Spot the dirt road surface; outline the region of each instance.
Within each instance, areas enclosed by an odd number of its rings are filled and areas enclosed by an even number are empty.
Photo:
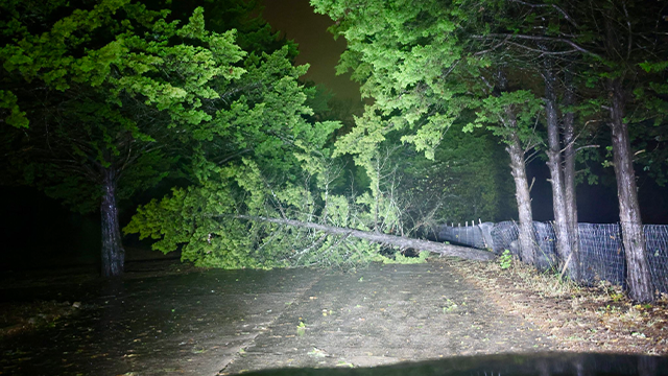
[[[130,278],[114,283],[90,282],[23,288],[1,288],[3,304],[11,304],[12,300],[61,296],[60,300],[80,299],[81,305],[75,314],[35,331],[6,337],[0,341],[0,375],[228,375],[254,370],[288,367],[364,367],[476,354],[544,352],[555,348],[544,334],[518,316],[504,313],[445,262],[410,265],[375,265],[352,272],[325,271],[309,269],[258,271],[228,271],[214,270],[141,278]]]

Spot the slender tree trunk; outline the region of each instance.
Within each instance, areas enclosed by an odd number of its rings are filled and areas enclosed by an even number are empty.
[[[515,185],[515,194],[518,208],[519,224],[519,235],[520,257],[526,264],[535,265],[536,248],[535,233],[533,223],[530,192],[526,173],[525,152],[517,130],[517,120],[516,115],[512,106],[506,106],[505,111],[505,119],[502,120],[509,133],[506,137],[507,144],[506,149],[510,157],[511,174],[513,177]],[[504,72],[500,69],[497,73],[497,86],[500,91],[504,92],[508,90],[508,82]]]
[[[564,194],[566,211],[566,215],[569,231],[569,241],[572,257],[570,270],[572,279],[578,280],[581,266],[580,262],[578,218],[575,188],[575,147],[574,114],[571,108],[564,113],[562,124],[562,129],[564,145],[564,162],[563,166],[564,188]],[[564,98],[564,105],[569,107],[575,104],[572,72],[566,71],[565,76],[566,88]]]
[[[571,254],[569,237],[569,229],[566,212],[565,189],[563,181],[561,162],[561,144],[559,138],[559,121],[557,109],[557,98],[555,90],[555,79],[550,58],[545,58],[545,68],[543,72],[545,84],[546,123],[548,136],[548,146],[547,153],[548,159],[547,164],[550,171],[553,200],[554,226],[556,237],[556,251],[562,265],[566,262]]]
[[[609,93],[611,100],[611,117],[610,126],[612,130],[612,142],[614,161],[614,166],[617,182],[620,216],[624,249],[627,266],[627,280],[629,288],[629,294],[632,299],[641,302],[649,302],[654,300],[653,287],[646,254],[644,234],[637,194],[636,178],[633,166],[633,159],[628,132],[628,127],[624,120],[624,94],[620,78],[609,78],[607,81]]]
[[[519,234],[520,256],[524,262],[533,265],[535,264],[535,234],[533,222],[530,193],[526,173],[526,169],[523,149],[519,137],[515,130],[508,138],[509,142],[506,148],[511,160],[510,166],[516,189],[516,199],[518,207],[519,223]]]
[[[101,206],[102,246],[102,273],[103,277],[113,277],[122,276],[124,269],[124,265],[125,251],[122,245],[120,227],[118,217],[118,210],[116,200],[116,183],[113,169],[102,167],[103,195]]]

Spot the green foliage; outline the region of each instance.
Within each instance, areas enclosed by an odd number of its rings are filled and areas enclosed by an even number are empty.
[[[506,249],[499,258],[498,261],[500,268],[503,270],[509,269],[512,265],[512,256],[509,250]]]
[[[580,85],[583,96],[583,115],[602,126],[611,116],[611,84],[615,81],[619,83],[623,98],[621,111],[631,139],[631,146],[635,153],[634,162],[661,186],[667,182],[665,174],[668,163],[668,152],[664,138],[666,119],[668,111],[666,71],[668,64],[668,44],[656,35],[665,31],[667,23],[663,15],[664,4],[660,2],[642,3],[612,2],[599,8],[583,9],[576,8],[571,11],[578,24],[575,34],[588,37],[575,39],[587,52],[578,68],[578,75],[587,80]],[[602,149],[599,158],[605,158],[604,166],[612,167],[612,153]],[[607,131],[603,126],[596,131]],[[610,21],[602,23],[598,19]],[[608,146],[611,141],[604,141]]]
[[[323,187],[328,182],[319,178],[323,195],[319,201],[308,187],[287,181],[268,180],[266,172],[250,159],[244,159],[241,164],[232,163],[222,168],[202,161],[201,169],[206,165],[207,176],[202,175],[198,185],[174,190],[172,195],[140,207],[128,226],[123,230],[127,233],[139,232],[142,238],[149,237],[158,240],[152,247],[167,253],[182,247],[182,258],[199,266],[230,268],[265,268],[307,265],[315,265],[343,267],[371,261],[382,261],[378,247],[356,239],[323,234],[319,232],[238,217],[239,213],[252,216],[280,217],[284,215],[303,221],[316,221],[337,226],[369,230],[352,212],[356,209],[342,196],[332,195]]]
[[[434,223],[457,222],[478,218],[493,221],[510,216],[507,208],[513,200],[512,193],[503,188],[508,186],[509,175],[507,169],[508,159],[502,147],[488,133],[478,130],[471,132],[461,132],[462,127],[461,123],[455,123],[447,136],[435,150],[434,160],[430,161],[407,148],[396,154],[395,163],[403,167],[399,173],[402,189],[399,190],[405,202],[410,204],[403,207],[410,217],[424,220],[428,218]]]
[[[459,96],[467,91],[465,85],[457,83],[449,73],[459,68],[461,51],[456,34],[451,32],[456,28],[456,23],[445,6],[437,6],[429,1],[416,3],[406,7],[402,2],[367,1],[362,9],[347,1],[315,0],[311,2],[318,13],[325,13],[338,23],[331,29],[336,36],[345,36],[348,48],[342,55],[338,68],[339,72],[352,71],[352,77],[362,83],[362,96],[374,98],[374,104],[367,107],[363,117],[357,119],[357,127],[337,142],[337,149],[340,154],[354,154],[357,166],[369,165],[373,153],[384,140],[389,132],[410,129],[415,131],[403,135],[402,141],[413,144],[418,151],[424,151],[428,158],[433,158],[435,148],[465,105],[465,97]]]
[[[5,120],[9,124],[14,126],[18,128],[26,128],[29,122],[26,116],[25,111],[21,111],[17,103],[18,99],[15,94],[9,91],[0,90],[0,109],[4,109],[9,111],[9,114]]]
[[[660,186],[664,187],[668,182],[668,141],[665,136],[668,129],[668,123],[663,122],[657,125],[651,124],[647,121],[643,123],[634,125],[630,132],[633,140],[633,148],[637,150],[634,162],[642,167],[642,174],[645,174],[654,180]]]
[[[305,334],[306,326],[304,323],[305,322],[300,321],[299,324],[298,326],[297,324],[297,334],[298,336],[302,336]]]
[[[291,61],[298,54],[297,45],[291,41],[279,38],[280,33],[272,31],[271,27],[261,16],[262,7],[259,0],[190,0],[186,1],[170,1],[163,5],[171,11],[170,17],[178,19],[182,22],[186,22],[188,17],[196,8],[201,7],[206,10],[204,18],[207,30],[222,33],[233,29],[237,31],[236,44],[245,51],[259,55],[266,53],[270,54],[288,45],[289,50],[289,57]]]
[[[442,311],[444,314],[452,312],[456,310],[459,306],[452,300],[448,298],[447,299],[445,303],[445,306],[442,307]]]
[[[394,258],[384,257],[382,261],[386,264],[412,264],[425,263],[431,252],[425,251],[421,251],[417,257],[406,257],[402,252],[397,252],[394,254]]]
[[[170,195],[142,206],[125,229],[124,233],[139,233],[141,238],[154,238],[153,248],[166,253],[181,249],[183,260],[192,262],[199,266],[227,268],[266,268],[309,265],[344,267],[380,260],[379,246],[345,236],[328,235],[317,231],[261,221],[259,217],[282,218],[364,230],[372,229],[367,209],[366,195],[355,202],[342,195],[339,162],[331,159],[329,140],[341,123],[330,121],[312,122],[313,111],[307,105],[311,92],[297,81],[305,72],[305,67],[294,67],[289,60],[289,48],[284,48],[269,54],[249,54],[244,63],[245,74],[230,82],[228,102],[210,121],[204,123],[193,132],[195,154],[191,161],[192,185],[184,188],[175,188]]]
[[[143,4],[130,1],[105,1],[76,8],[66,3],[36,8],[35,12],[22,13],[23,3],[7,2],[2,4],[4,15],[16,15],[15,19],[1,18],[8,27],[3,30],[3,38],[9,42],[0,49],[5,79],[1,85],[12,89],[2,91],[2,107],[10,110],[5,122],[18,127],[32,123],[28,129],[4,134],[12,148],[10,162],[24,174],[18,180],[35,185],[75,210],[85,212],[97,210],[100,204],[103,171],[112,171],[116,197],[122,200],[151,187],[171,174],[184,151],[189,132],[196,126],[213,119],[216,113],[204,105],[222,100],[219,86],[238,78],[246,71],[237,65],[246,54],[234,42],[235,32],[216,33],[205,30],[203,8],[196,8],[186,22],[169,21],[167,10],[150,10]],[[54,22],[42,30],[32,30],[33,17],[44,17]]]
[[[15,126],[27,125],[13,118],[24,113],[31,124],[25,133],[14,131],[2,144],[12,146],[13,163],[24,171],[24,181],[37,185],[79,211],[93,210],[100,203],[102,172],[112,171],[120,200],[156,184],[178,167],[191,185],[173,188],[170,195],[141,206],[124,231],[156,240],[152,248],[166,253],[181,249],[183,260],[207,267],[236,268],[265,268],[304,265],[344,266],[381,260],[378,246],[344,236],[329,236],[313,230],[287,227],[252,219],[258,217],[288,218],[367,230],[363,202],[357,203],[341,196],[338,162],[332,161],[329,140],[341,124],[334,121],[314,122],[313,111],[307,104],[316,94],[297,80],[309,67],[292,65],[294,46],[287,44],[278,48],[266,48],[266,27],[253,37],[244,36],[248,53],[235,44],[236,31],[212,31],[206,26],[203,8],[194,8],[188,20],[172,19],[168,10],[149,10],[145,5],[127,0],[103,0],[80,10],[64,2],[55,7],[54,25],[38,32],[19,22],[2,35],[12,42],[0,49],[7,80],[24,84],[2,92],[2,106]],[[45,110],[32,110],[34,87],[45,91]],[[10,2],[7,11],[23,22],[20,2]],[[222,21],[215,26],[229,25]]]
[[[540,100],[527,91],[514,91],[493,97],[481,83],[485,79],[491,81],[488,58],[470,53],[472,40],[462,30],[468,30],[475,21],[468,12],[477,12],[477,5],[465,2],[420,1],[407,6],[403,1],[367,1],[362,8],[353,1],[311,0],[316,12],[329,15],[336,23],[331,30],[335,36],[345,36],[348,48],[342,55],[338,69],[340,73],[351,71],[352,77],[362,83],[362,96],[373,99],[373,104],[367,105],[363,115],[356,118],[355,127],[336,141],[335,155],[352,155],[355,165],[365,171],[369,181],[369,195],[379,208],[370,206],[371,212],[381,212],[384,198],[391,197],[399,209],[395,215],[402,224],[430,221],[456,220],[469,217],[497,218],[505,199],[502,186],[508,182],[495,171],[507,171],[505,158],[498,158],[497,147],[481,131],[461,137],[460,130],[471,131],[476,127],[486,127],[505,141],[511,134],[519,134],[522,142],[529,143],[534,135],[533,128],[536,113],[540,108]],[[417,155],[402,151],[402,144],[410,144],[431,162],[421,162]],[[513,124],[503,124],[505,117],[498,117],[511,106],[517,121]]]
[[[536,117],[542,110],[542,100],[533,93],[527,90],[518,90],[511,92],[504,92],[497,96],[489,96],[479,101],[479,108],[475,121],[464,128],[465,131],[470,131],[474,127],[480,127],[485,126],[496,136],[507,142],[510,138],[511,134],[517,134],[523,144],[530,144],[535,142],[536,135],[534,131],[534,125],[536,122]],[[513,114],[514,125],[508,117],[509,112]]]
[[[668,69],[668,61],[653,61],[655,62],[647,61],[637,64],[647,73],[653,72],[660,73]]]
[[[196,124],[209,117],[200,109],[202,100],[216,98],[217,94],[206,84],[216,77],[231,79],[239,76],[243,70],[228,65],[237,61],[244,55],[234,43],[233,31],[222,34],[205,31],[202,8],[196,9],[188,22],[182,26],[165,20],[168,12],[148,10],[144,5],[127,0],[121,1],[103,0],[89,9],[73,9],[65,5],[57,11],[71,14],[56,21],[50,29],[40,33],[32,33],[23,24],[7,22],[14,28],[4,30],[4,37],[13,41],[0,49],[0,58],[7,73],[17,76],[29,83],[42,82],[56,91],[64,92],[82,85],[101,89],[111,112],[121,106],[124,94],[141,99],[144,103],[159,110],[168,110],[173,125],[177,122]],[[176,37],[198,40],[199,45],[171,42]],[[7,15],[16,11],[15,4],[3,4]],[[178,81],[169,79],[167,73],[176,71],[180,73]],[[111,16],[117,13],[125,15],[119,19]]]

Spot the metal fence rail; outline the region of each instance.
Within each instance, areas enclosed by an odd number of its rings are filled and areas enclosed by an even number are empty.
[[[619,224],[603,224],[581,223],[578,225],[580,242],[580,264],[575,266],[579,272],[579,282],[591,284],[603,280],[626,287],[626,263],[621,232]],[[488,223],[462,227],[440,226],[437,232],[438,240],[483,249],[488,249],[498,254],[507,249],[513,254],[519,256],[518,236],[519,232],[516,222],[506,221],[494,224]],[[668,225],[644,225],[648,262],[653,282],[657,290],[668,293]],[[554,230],[550,222],[534,222],[534,232],[537,251],[535,266],[542,271],[558,265],[558,259],[555,251],[556,241]]]

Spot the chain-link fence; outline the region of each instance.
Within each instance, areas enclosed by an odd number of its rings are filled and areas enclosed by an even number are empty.
[[[651,275],[656,289],[663,292],[668,293],[668,225],[645,225],[644,230],[648,260]]]
[[[577,226],[579,230],[580,260],[579,265],[572,266],[578,268],[579,281],[585,283],[595,283],[601,279],[626,287],[626,263],[621,232],[619,224],[603,224],[581,223]],[[517,224],[511,220],[494,224],[488,222],[477,225],[460,227],[440,226],[437,232],[438,240],[481,249],[488,249],[500,255],[506,248],[514,255],[520,256],[518,243],[519,231]],[[645,225],[644,229],[648,262],[652,279],[657,290],[668,293],[668,225]],[[537,250],[535,265],[539,270],[545,270],[558,266],[558,260],[556,252],[556,236],[551,223],[534,222],[534,233]]]
[[[456,227],[444,226],[440,226],[437,230],[437,237],[439,241],[447,241],[455,244],[468,246],[479,249],[490,249],[491,245],[485,242],[485,238],[483,235],[483,230],[485,226],[479,225],[473,226]],[[490,223],[486,223],[490,228],[494,226]]]
[[[516,255],[518,255],[519,249],[518,243],[519,229],[515,222],[508,221],[496,223],[491,232],[491,235],[493,239],[493,252],[500,255],[506,250],[509,250]]]
[[[583,282],[592,283],[598,280],[605,280],[625,287],[626,264],[619,224],[606,224],[578,223],[580,242],[580,264],[578,269],[580,278]]]

